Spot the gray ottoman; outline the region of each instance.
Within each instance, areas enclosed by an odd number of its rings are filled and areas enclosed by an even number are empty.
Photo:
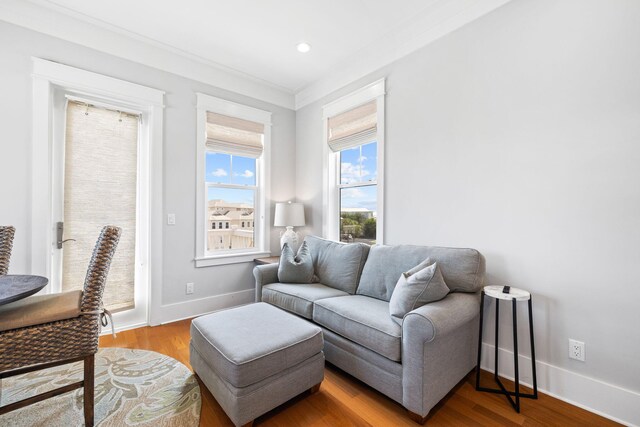
[[[313,324],[266,303],[256,303],[203,316],[193,320],[191,327],[190,362],[195,371],[236,426],[251,425],[254,419],[307,390],[317,391],[324,377],[323,339],[321,329]]]

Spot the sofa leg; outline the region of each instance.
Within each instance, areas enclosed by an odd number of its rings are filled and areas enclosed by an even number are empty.
[[[426,422],[427,416],[425,416],[423,417],[417,414],[410,411],[407,411],[410,419],[419,424],[422,425]]]
[[[320,390],[321,384],[322,383],[319,383],[313,386],[309,389],[309,394],[312,395],[316,393]]]

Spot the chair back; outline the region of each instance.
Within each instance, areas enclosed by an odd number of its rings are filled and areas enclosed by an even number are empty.
[[[6,275],[8,271],[13,242],[15,231],[15,227],[11,226],[0,226],[0,275]]]
[[[101,308],[103,293],[110,265],[118,243],[121,233],[121,228],[113,226],[105,226],[100,233],[89,264],[84,284],[84,290],[81,303],[81,311],[88,312],[99,310]]]

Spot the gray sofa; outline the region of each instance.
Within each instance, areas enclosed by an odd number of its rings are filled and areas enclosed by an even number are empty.
[[[311,251],[315,273],[320,283],[304,284],[278,283],[278,264],[257,266],[254,270],[256,282],[256,300],[269,303],[316,323],[323,329],[326,360],[376,389],[405,407],[413,420],[423,423],[428,413],[476,365],[479,312],[479,291],[483,285],[485,270],[484,258],[477,250],[439,247],[404,245],[393,246],[354,244],[349,245],[308,235],[305,239]],[[442,300],[424,305],[408,313],[400,325],[392,320],[389,311],[389,300],[400,275],[429,257],[437,262],[451,292]]]

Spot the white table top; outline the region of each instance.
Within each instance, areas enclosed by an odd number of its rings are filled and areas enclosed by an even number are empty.
[[[487,296],[503,300],[509,300],[524,301],[529,300],[531,296],[529,292],[518,288],[510,287],[510,293],[503,293],[504,286],[495,286],[485,286],[483,290]]]

